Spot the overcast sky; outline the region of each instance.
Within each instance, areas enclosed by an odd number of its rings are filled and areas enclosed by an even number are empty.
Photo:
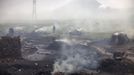
[[[134,1],[132,0],[37,0],[37,17],[39,20],[54,19],[72,19],[87,18],[96,17],[96,15],[100,17],[100,15],[103,15],[103,17],[107,16],[108,17],[117,16],[117,14],[120,18],[125,17],[125,18],[130,16],[133,13],[129,13],[133,10]],[[32,0],[0,0],[0,21],[18,20],[28,20],[32,19]]]

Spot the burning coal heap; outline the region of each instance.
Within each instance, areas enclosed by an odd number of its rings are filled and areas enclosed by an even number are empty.
[[[61,72],[64,73],[74,73],[86,70],[94,70],[98,68],[96,67],[98,67],[101,56],[100,55],[95,48],[87,46],[87,45],[76,44],[76,42],[69,39],[68,38],[68,42],[67,40],[64,42],[67,42],[67,44],[64,44],[62,45],[60,53],[61,55],[55,62],[54,66],[54,70],[53,73]]]

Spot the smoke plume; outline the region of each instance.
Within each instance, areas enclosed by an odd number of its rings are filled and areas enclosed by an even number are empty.
[[[55,61],[54,68],[54,69],[53,73],[58,72],[68,73],[72,73],[81,71],[89,69],[87,70],[93,70],[97,68],[99,64],[99,59],[101,58],[98,53],[97,50],[96,50],[93,48],[92,47],[90,48],[85,45],[75,44],[68,44],[66,45],[62,45],[61,51],[60,55],[61,54],[59,58]],[[72,41],[71,43],[73,43]]]

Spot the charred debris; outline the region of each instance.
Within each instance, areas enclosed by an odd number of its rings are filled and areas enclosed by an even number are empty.
[[[22,39],[20,36],[16,36],[14,33],[14,29],[12,28],[10,28],[8,33],[6,36],[2,36],[0,40],[0,74],[3,75],[133,75],[134,73],[134,61],[133,57],[134,57],[133,45],[134,43],[130,43],[131,40],[128,38],[127,34],[121,32],[117,33],[119,32],[113,34],[110,39],[101,41],[89,42],[90,40],[88,39],[84,40],[80,38],[76,38],[78,39],[76,40],[70,40],[74,42],[70,44],[70,42],[64,39],[65,40],[62,40],[58,37],[53,36],[45,37],[39,37],[38,35],[38,38],[32,37],[28,37],[28,38],[26,36],[24,37],[28,39]],[[99,52],[101,58],[99,59],[98,66],[94,69],[92,69],[92,70],[88,68],[80,69],[80,71],[76,71],[68,73],[57,71],[59,72],[54,72],[54,65],[57,60],[61,55],[60,53],[63,46],[64,45],[65,46],[70,50],[71,50],[71,46],[69,46],[73,44],[76,44],[75,46],[77,46],[87,50],[94,49],[98,52]],[[40,55],[45,55],[44,56],[42,60],[31,61],[26,58],[24,58],[24,56],[33,55],[32,57],[34,57],[34,54],[39,56],[36,57],[40,57]],[[55,33],[55,27],[53,27],[53,33]],[[35,34],[31,33],[33,34],[28,34],[35,36]],[[51,51],[50,53],[44,51]],[[75,34],[75,35],[79,36],[79,34]],[[42,51],[43,49],[43,53],[38,51]],[[64,60],[67,59],[65,56]],[[72,36],[74,34],[69,34]],[[88,63],[87,66],[89,66]],[[76,43],[77,40],[77,44]]]
[[[2,36],[0,40],[0,59],[3,59],[1,60],[5,59],[9,60],[14,59],[21,58],[21,41],[20,36],[14,36],[14,30],[11,28],[10,27],[8,34],[6,36]]]

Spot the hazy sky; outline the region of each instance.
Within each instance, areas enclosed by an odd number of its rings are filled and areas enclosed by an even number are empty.
[[[37,17],[39,20],[52,19],[73,19],[86,18],[90,18],[98,16],[103,15],[103,17],[107,16],[108,17],[112,17],[113,15],[118,16],[116,15],[121,15],[117,18],[121,17],[121,19],[123,14],[123,17],[126,17],[132,14],[133,13],[128,13],[133,10],[133,6],[134,2],[133,0],[37,0]],[[28,20],[32,19],[32,0],[0,0],[0,21],[20,20]]]

